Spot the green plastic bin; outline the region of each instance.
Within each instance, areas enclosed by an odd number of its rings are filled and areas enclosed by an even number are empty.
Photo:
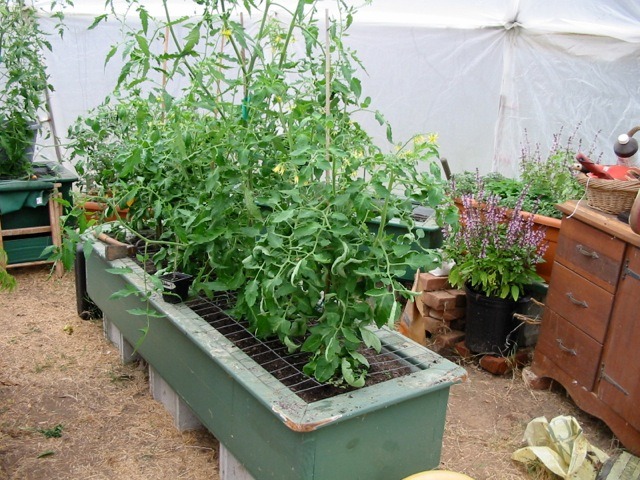
[[[72,187],[74,182],[78,180],[77,175],[55,162],[33,162],[34,169],[37,179],[31,180],[0,180],[0,219],[3,230],[7,230],[45,226],[49,225],[49,213],[48,204],[51,191],[56,183],[61,185],[59,189],[64,200],[72,204]],[[42,251],[51,244],[51,237],[49,233],[12,237],[3,238],[4,249],[7,253],[9,265],[33,261],[44,260]]]

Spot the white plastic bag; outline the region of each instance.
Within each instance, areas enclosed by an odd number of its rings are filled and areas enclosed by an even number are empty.
[[[607,454],[589,443],[583,434],[582,429],[575,418],[570,416],[558,416],[549,421],[544,417],[539,417],[531,421],[527,426],[524,436],[528,446],[520,449],[513,453],[512,459],[527,464],[534,462],[540,462],[550,471],[566,480],[595,480],[600,467],[608,458]]]

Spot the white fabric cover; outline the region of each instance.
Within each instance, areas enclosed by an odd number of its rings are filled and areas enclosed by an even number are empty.
[[[368,72],[361,74],[364,95],[372,96],[372,107],[382,111],[391,122],[396,140],[403,141],[415,133],[438,132],[442,156],[447,158],[454,172],[479,168],[482,173],[494,170],[515,177],[525,130],[531,143],[540,143],[544,153],[551,144],[553,135],[563,128],[566,135],[582,124],[578,132],[586,151],[597,135],[596,152],[603,152],[602,164],[617,163],[612,147],[616,137],[640,122],[640,2],[633,0],[564,0],[373,0],[372,5],[364,6],[356,16],[347,43],[357,50]],[[94,16],[104,12],[104,0],[82,0],[66,13],[67,31],[62,39],[52,35],[53,52],[47,55],[48,70],[56,90],[52,95],[53,112],[59,136],[63,137],[74,119],[100,103],[115,85],[119,65],[116,57],[105,68],[104,57],[120,35],[120,25],[112,20],[88,31]],[[170,0],[173,14],[197,15],[196,5],[189,0]],[[371,117],[361,115],[360,119],[385,149],[384,132]],[[162,15],[161,0],[146,0],[150,12]],[[55,21],[42,17],[44,28],[52,29]],[[326,8],[332,12],[334,1],[326,1]],[[41,152],[51,158],[53,150]]]

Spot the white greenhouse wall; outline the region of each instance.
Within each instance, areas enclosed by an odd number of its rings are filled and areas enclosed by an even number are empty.
[[[597,136],[596,153],[602,152],[602,163],[616,163],[612,148],[615,138],[640,122],[640,2],[629,0],[603,2],[599,0],[457,0],[375,0],[356,15],[347,43],[356,49],[367,71],[361,75],[364,95],[372,96],[372,106],[383,112],[394,128],[395,137],[399,142],[418,132],[438,132],[442,156],[447,158],[454,172],[479,168],[482,173],[493,170],[515,176],[525,130],[531,143],[540,143],[544,152],[561,127],[567,135],[581,123],[578,133],[587,151]],[[105,67],[104,60],[110,48],[119,39],[120,25],[112,20],[88,31],[94,16],[103,13],[104,0],[80,0],[66,15],[67,31],[62,39],[52,36],[53,52],[47,56],[48,70],[56,91],[52,94],[53,114],[60,137],[77,117],[100,103],[113,87],[119,70],[116,58]],[[196,14],[192,1],[170,0],[173,13]],[[371,118],[359,119],[384,147],[384,133]],[[143,1],[152,11],[161,6],[160,0]],[[55,21],[43,17],[45,28],[52,29]],[[326,1],[329,11],[335,2]]]

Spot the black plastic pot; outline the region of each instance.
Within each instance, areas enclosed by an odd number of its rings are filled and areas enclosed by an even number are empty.
[[[165,302],[175,304],[183,302],[187,300],[189,295],[189,289],[193,281],[193,276],[179,272],[170,272],[159,277],[162,282],[164,291],[162,296]]]
[[[102,317],[102,313],[89,296],[87,292],[86,271],[86,260],[82,244],[78,244],[76,250],[76,254],[74,262],[75,280],[77,311],[79,317],[85,320],[93,319]]]
[[[514,318],[514,313],[520,313],[529,301],[529,297],[525,297],[516,301],[494,297],[489,297],[473,290],[465,286],[466,301],[465,345],[473,353],[485,353],[506,356],[515,352],[518,347],[519,327],[521,322]]]

